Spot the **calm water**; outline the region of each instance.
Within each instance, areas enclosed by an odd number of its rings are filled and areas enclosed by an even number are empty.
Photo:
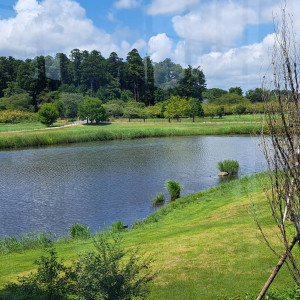
[[[4,235],[12,235],[35,231],[48,230],[58,234],[66,233],[69,226],[76,222],[90,226],[92,230],[96,230],[104,224],[109,225],[114,222],[120,220],[129,225],[133,223],[136,219],[145,217],[155,210],[149,200],[162,190],[167,195],[164,184],[167,179],[175,180],[184,186],[182,195],[204,190],[219,183],[218,172],[216,165],[219,160],[228,159],[234,159],[240,161],[242,175],[262,170],[263,156],[258,150],[258,139],[249,137],[177,137],[175,138],[158,138],[127,141],[114,141],[50,148],[0,152],[0,237]]]

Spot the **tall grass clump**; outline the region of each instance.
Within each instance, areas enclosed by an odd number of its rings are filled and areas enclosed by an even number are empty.
[[[118,221],[116,222],[111,225],[111,229],[113,233],[117,233],[123,231],[125,228],[124,222],[120,221]]]
[[[75,223],[71,225],[69,229],[69,235],[71,239],[87,239],[91,237],[91,231],[89,227],[85,225],[77,224],[79,223]]]
[[[239,165],[238,161],[232,160],[226,160],[222,161],[219,161],[217,165],[217,169],[218,168],[220,172],[227,172],[228,174],[232,175],[237,173],[239,169]]]
[[[165,186],[168,191],[169,191],[171,198],[172,201],[177,199],[180,198],[180,194],[182,187],[178,182],[171,180],[167,180]]]
[[[32,232],[34,233],[28,233],[23,235],[9,236],[5,236],[0,239],[0,254],[7,254],[13,252],[21,252],[26,250],[33,249],[50,246],[56,238],[55,236],[54,236],[50,233],[42,232],[38,233]]]
[[[164,203],[165,197],[163,193],[161,192],[153,198],[152,197],[151,201],[153,204],[154,205],[160,205]]]

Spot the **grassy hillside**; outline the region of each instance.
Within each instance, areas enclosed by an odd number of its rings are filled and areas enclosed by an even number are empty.
[[[141,222],[136,228],[124,233],[124,242],[126,247],[139,247],[142,252],[154,258],[153,268],[158,274],[151,288],[151,294],[149,299],[216,299],[218,295],[243,296],[247,293],[257,293],[264,284],[277,260],[263,242],[253,219],[253,207],[258,211],[262,222],[271,234],[271,219],[268,212],[268,206],[255,176],[230,182],[204,192],[187,196],[177,200]],[[0,256],[0,288],[9,281],[14,279],[19,275],[27,274],[33,267],[32,262],[41,255],[42,249]],[[76,258],[80,252],[93,249],[92,240],[56,244],[58,253],[67,262]],[[284,266],[272,287],[285,288],[293,286],[292,282]]]

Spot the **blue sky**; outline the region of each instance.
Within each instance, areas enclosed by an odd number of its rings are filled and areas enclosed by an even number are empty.
[[[97,49],[107,58],[112,51],[117,52],[120,57],[126,58],[127,53],[133,48],[137,48],[142,56],[148,54],[155,63],[168,57],[185,67],[189,64],[201,67],[206,75],[208,87],[217,87],[227,89],[232,86],[240,86],[245,90],[260,86],[260,79],[268,68],[270,53],[273,43],[273,15],[280,15],[281,0],[134,0],[0,0],[0,56],[6,56],[11,55],[18,58],[33,57],[37,55],[53,55],[58,52],[68,53],[73,49],[89,50]],[[299,0],[287,0],[287,8],[296,16],[300,11]],[[300,28],[300,21],[296,20],[294,24],[297,33]]]

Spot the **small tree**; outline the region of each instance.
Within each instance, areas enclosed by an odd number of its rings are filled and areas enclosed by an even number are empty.
[[[291,25],[292,21],[288,20],[285,8],[282,8],[282,24],[275,34],[275,40],[272,59],[272,78],[264,77],[264,84],[265,117],[267,122],[264,133],[262,137],[263,151],[267,161],[268,171],[268,185],[264,187],[266,196],[269,203],[271,212],[278,229],[279,242],[285,250],[283,256],[274,245],[271,239],[267,236],[262,224],[258,221],[257,223],[262,235],[274,254],[281,258],[266,284],[257,299],[262,299],[265,293],[281,267],[285,261],[296,284],[300,287],[300,265],[295,254],[292,253],[292,248],[300,239],[300,115],[299,96],[300,92],[299,87],[300,78],[299,73],[299,57],[297,52],[299,48],[295,45],[293,29]],[[292,224],[287,224],[287,219],[291,220]],[[275,94],[276,102],[272,101]],[[269,90],[275,90],[271,92],[266,92]]]
[[[54,104],[50,103],[45,103],[41,108],[38,113],[38,119],[41,123],[46,125],[49,126],[53,124],[57,119],[59,115],[59,113],[56,108]]]
[[[189,102],[190,111],[189,112],[192,117],[192,121],[195,122],[195,116],[203,117],[204,115],[204,111],[202,107],[201,102],[199,99],[195,98],[190,98],[188,102]]]
[[[94,122],[98,123],[101,121],[106,121],[108,116],[107,112],[103,106],[101,100],[97,98],[87,97],[86,97],[83,103],[79,105],[79,115],[80,119],[84,120],[85,119],[92,121],[90,122],[96,121]]]
[[[109,232],[103,232],[96,241],[95,245],[97,252],[88,253],[81,256],[77,264],[77,279],[79,295],[80,299],[104,299],[127,300],[135,298],[144,299],[149,292],[148,284],[155,276],[149,272],[150,260],[148,259],[143,260],[136,251],[130,252],[125,252],[121,244],[121,239],[120,235],[116,234],[109,235]]]

